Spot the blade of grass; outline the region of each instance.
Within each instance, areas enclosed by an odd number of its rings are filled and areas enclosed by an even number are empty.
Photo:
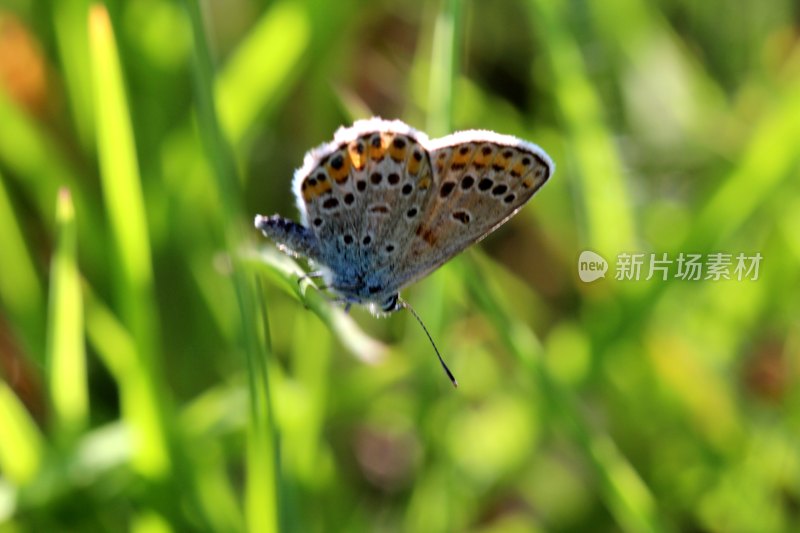
[[[460,262],[467,270],[462,279],[470,280],[467,287],[484,315],[491,321],[506,347],[536,381],[543,397],[550,403],[548,412],[557,413],[573,441],[580,446],[593,467],[599,480],[602,497],[622,528],[627,531],[662,531],[653,495],[609,436],[590,427],[581,414],[569,393],[551,375],[543,360],[543,349],[538,339],[528,326],[517,319],[501,296],[497,295],[492,280],[492,276],[488,276],[470,260]]]
[[[42,463],[45,445],[44,440],[36,424],[32,419],[24,406],[6,382],[0,379],[0,428],[2,428],[2,438],[0,438],[0,470],[7,479],[19,486],[25,485],[32,481],[38,472]]]
[[[429,78],[429,104],[427,126],[428,134],[434,137],[445,135],[452,131],[453,109],[454,97],[453,93],[455,82],[459,69],[459,52],[461,29],[461,0],[442,0],[444,5],[438,12],[434,32]]]
[[[564,14],[557,4],[541,0],[530,3],[530,20],[541,37],[539,41],[547,56],[550,69],[547,77],[568,134],[568,143],[573,147],[576,187],[583,202],[584,228],[588,245],[603,255],[612,256],[632,248],[636,241],[635,226],[632,205],[623,176],[622,165],[611,133],[605,123],[603,104],[592,86],[578,45],[567,29]]]
[[[787,85],[780,90],[772,105],[754,129],[749,143],[742,155],[736,168],[723,182],[707,203],[699,212],[696,224],[695,244],[710,245],[719,245],[731,239],[760,206],[765,205],[767,198],[783,184],[796,177],[796,167],[800,150],[800,120],[795,120],[800,114],[800,75],[796,75]],[[800,63],[800,50],[797,54]],[[730,209],[735,205],[738,209]]]
[[[269,375],[267,369],[268,348],[264,329],[259,336],[260,310],[256,304],[254,283],[243,268],[239,256],[232,255],[233,272],[232,276],[240,311],[240,340],[246,361],[250,400],[250,421],[247,432],[245,506],[245,521],[249,531],[279,531],[287,518],[279,513],[281,478],[280,466],[277,460],[276,433],[269,389]],[[235,254],[244,238],[240,217],[240,194],[232,149],[224,136],[214,96],[214,72],[209,51],[200,7],[195,0],[184,0],[192,26],[195,50],[193,69],[199,129],[208,160],[214,173],[222,202],[222,213],[228,252]]]
[[[91,0],[73,0],[69,1],[47,0],[51,11],[54,31],[58,48],[59,58],[63,66],[62,71],[66,90],[69,94],[69,102],[75,126],[80,140],[84,147],[89,148],[94,141],[94,122],[92,102],[90,67],[85,59],[88,52],[88,37],[84,23]]]
[[[360,328],[353,318],[339,307],[334,305],[310,282],[299,282],[305,273],[295,261],[271,247],[266,247],[257,253],[243,253],[244,264],[254,271],[268,275],[289,294],[296,298],[306,308],[315,314],[338,338],[341,343],[360,361],[370,364],[374,364],[380,361],[386,356],[388,349],[385,344],[369,336]]]
[[[164,406],[165,397],[160,382],[155,345],[155,310],[153,306],[151,256],[144,203],[132,130],[118,53],[110,18],[104,6],[96,4],[91,7],[88,20],[98,146],[103,194],[114,245],[114,257],[118,263],[117,297],[124,321],[131,332],[136,344],[137,362],[136,371],[123,378],[134,382],[138,391],[135,401],[125,407],[137,432],[134,465],[144,475],[151,478],[161,478],[171,469]]]
[[[77,263],[77,241],[74,206],[68,189],[62,189],[58,196],[56,210],[56,249],[51,262],[49,310],[47,344],[47,369],[48,385],[56,432],[61,443],[69,443],[88,427],[89,399],[84,341],[83,306],[79,273]]]
[[[43,346],[39,346],[45,328],[39,315],[44,306],[43,288],[36,274],[37,269],[26,244],[26,240],[5,187],[2,174],[0,174],[0,248],[4,257],[14,258],[3,262],[0,278],[0,302],[14,325],[20,328],[19,332],[33,354],[43,350]]]
[[[281,95],[288,92],[300,61],[309,44],[311,35],[310,24],[303,3],[284,0],[271,4],[231,57],[216,79],[215,88],[216,99],[219,104],[218,111],[223,130],[234,147],[240,144],[250,126],[255,123],[257,118],[267,112],[277,104]]]
[[[588,4],[592,12],[591,21],[597,28],[606,48],[620,56],[619,60],[625,62],[626,77],[641,76],[652,83],[648,97],[651,109],[644,119],[654,117],[653,125],[673,122],[672,129],[677,125],[683,135],[691,137],[691,144],[717,149],[726,136],[717,130],[724,120],[726,114],[730,115],[723,89],[706,71],[706,65],[695,58],[681,38],[669,25],[665,16],[651,3],[641,0],[615,0],[601,4]],[[664,76],[675,78],[675,84],[663,83],[664,79],[652,75],[652,68],[657,68]],[[666,74],[665,69],[672,69],[673,75]]]
[[[82,214],[77,225],[82,237],[82,253],[89,264],[98,264],[106,255],[104,236],[100,230],[103,226],[97,205],[86,191],[85,180],[80,180],[64,150],[46,130],[11,100],[0,84],[0,164],[9,171],[8,178],[15,180],[17,187],[35,207],[40,220],[50,220],[52,216],[52,199],[56,197],[61,186],[70,187],[76,209]],[[41,357],[44,353],[43,342],[41,348],[34,354]],[[45,336],[40,332],[36,340],[41,341]]]
[[[675,249],[682,251],[708,250],[715,246],[724,249],[734,245],[737,234],[760,207],[770,205],[770,198],[785,194],[792,194],[789,188],[793,183],[791,179],[798,160],[798,149],[792,147],[800,137],[800,127],[794,118],[800,111],[800,76],[796,75],[786,82],[754,128],[749,141],[742,151],[738,163],[728,175],[721,179],[721,183],[704,205],[695,209],[695,218],[690,225],[693,229]],[[602,340],[603,344],[613,345],[618,337],[640,330],[651,318],[653,310],[658,308],[657,303],[670,294],[681,289],[680,285],[660,283],[651,285],[642,293],[634,294],[628,299],[623,300],[626,320],[620,329],[610,330]],[[795,54],[795,62],[800,61],[800,51]]]

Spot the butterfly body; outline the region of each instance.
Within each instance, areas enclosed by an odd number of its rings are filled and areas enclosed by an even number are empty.
[[[348,303],[369,304],[375,310],[390,312],[399,309],[399,290],[424,276],[467,247],[483,238],[515,214],[552,175],[555,165],[539,146],[512,137],[485,131],[464,131],[435,140],[401,122],[374,118],[356,122],[352,127],[339,129],[331,142],[310,151],[295,174],[294,189],[302,219],[301,224],[279,216],[256,216],[255,226],[283,249],[306,257],[319,265],[327,286]]]

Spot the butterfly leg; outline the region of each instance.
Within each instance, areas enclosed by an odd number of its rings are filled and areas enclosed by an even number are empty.
[[[321,271],[315,271],[313,272],[306,273],[302,276],[298,277],[297,282],[299,286],[303,281],[309,280],[310,283],[312,280],[319,279],[324,277],[324,273]],[[325,285],[318,285],[314,283],[315,287],[322,290],[329,288]]]
[[[354,299],[351,297],[340,297],[338,298],[333,298],[329,300],[331,304],[343,305],[345,314],[349,312],[353,304],[357,304],[362,303],[359,299]]]

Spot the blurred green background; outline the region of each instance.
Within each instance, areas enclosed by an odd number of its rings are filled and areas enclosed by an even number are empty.
[[[800,414],[797,386],[800,370],[800,10],[792,0],[551,2],[540,0],[367,2],[310,0],[114,1],[95,5],[83,0],[1,0],[0,5],[0,531],[705,531],[712,532],[797,531],[800,526]],[[462,386],[455,391],[440,370],[427,338],[407,312],[379,320],[356,308],[346,316],[298,278],[299,267],[251,229],[255,213],[297,217],[289,184],[307,149],[331,138],[336,127],[373,114],[402,119],[434,137],[459,129],[486,128],[532,140],[549,152],[558,165],[555,176],[527,207],[504,228],[403,293],[423,318]],[[758,280],[614,280],[618,253],[682,253],[762,254]],[[587,285],[578,279],[578,255],[588,248],[611,262],[606,278]]]

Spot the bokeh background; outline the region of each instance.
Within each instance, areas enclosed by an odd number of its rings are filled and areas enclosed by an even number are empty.
[[[170,1],[1,0],[0,5],[0,531],[655,531],[768,532],[800,529],[800,416],[797,387],[800,366],[800,10],[792,0],[550,2],[546,0],[457,1],[249,0]],[[331,138],[336,127],[373,114],[402,119],[435,137],[457,129],[486,128],[532,140],[546,149],[557,163],[556,175],[521,213],[497,232],[404,293],[423,318],[461,385],[454,390],[442,373],[427,339],[408,312],[377,320],[358,308],[346,315],[297,278],[303,266],[280,254],[250,226],[256,213],[296,217],[290,179],[307,149]],[[614,280],[615,258],[621,253],[761,253],[758,280]],[[578,255],[588,248],[611,261],[607,277],[587,285],[577,278]]]

